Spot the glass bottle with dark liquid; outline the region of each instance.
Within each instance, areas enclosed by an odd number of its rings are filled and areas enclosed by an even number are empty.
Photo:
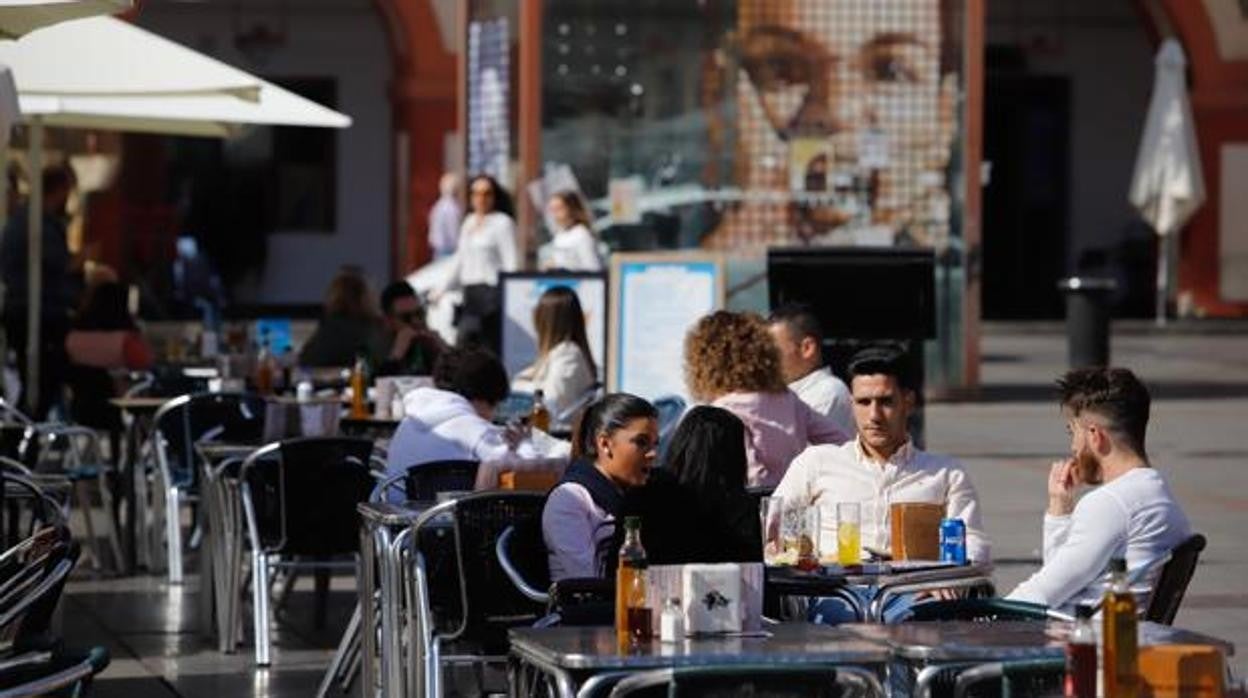
[[[1116,698],[1135,698],[1138,693],[1138,662],[1137,607],[1135,598],[1128,585],[1125,559],[1115,557],[1110,564],[1111,582],[1102,602],[1103,629],[1102,633],[1104,650],[1103,665],[1104,695]]]
[[[626,652],[641,643],[648,641],[652,636],[652,623],[651,612],[646,603],[646,554],[640,539],[640,519],[636,517],[627,517],[624,522],[625,532],[625,541],[620,551],[616,577],[616,597],[615,620],[618,646],[621,652]]]
[[[1066,675],[1064,695],[1068,698],[1097,698],[1097,642],[1094,628],[1092,624],[1093,606],[1086,604],[1079,604],[1076,608],[1076,620],[1067,644],[1066,657]]]

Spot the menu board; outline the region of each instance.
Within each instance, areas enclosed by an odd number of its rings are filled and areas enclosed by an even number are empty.
[[[683,373],[683,347],[686,333],[699,318],[723,306],[725,295],[725,273],[722,259],[717,255],[698,252],[679,252],[668,254],[617,254],[612,257],[611,326],[615,332],[611,342],[609,386],[612,390],[632,393],[650,400],[666,395],[677,395],[689,401]]]
[[[550,272],[546,273],[505,273],[500,276],[503,314],[502,323],[502,360],[509,376],[513,376],[533,363],[537,356],[537,337],[534,325],[534,311],[542,294],[551,287],[560,286],[568,287],[575,292],[584,312],[587,337],[592,357],[599,370],[599,380],[603,380],[607,338],[606,330],[607,286],[605,274],[596,273]]]

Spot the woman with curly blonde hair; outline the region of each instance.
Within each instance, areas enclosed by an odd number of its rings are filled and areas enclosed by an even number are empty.
[[[687,334],[684,347],[684,367],[686,382],[691,395],[698,401],[726,409],[741,419],[746,426],[749,485],[773,486],[778,483],[794,457],[811,444],[842,443],[851,438],[833,420],[814,411],[788,389],[782,377],[778,352],[762,318],[752,313],[739,313],[720,310],[702,317]]]

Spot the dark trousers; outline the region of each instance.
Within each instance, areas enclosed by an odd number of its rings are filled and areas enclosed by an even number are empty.
[[[501,353],[501,289],[497,286],[480,284],[466,286],[463,290],[463,304],[459,307],[457,315],[458,345],[465,346],[472,344],[486,347],[497,355]]]
[[[5,310],[3,320],[8,346],[15,351],[22,389],[18,407],[37,420],[45,420],[51,407],[62,403],[62,389],[65,381],[68,361],[65,346],[65,341],[69,328],[68,318],[57,315],[43,315],[41,320],[40,359],[40,377],[37,403],[32,410],[28,403],[27,362],[28,313],[25,308],[10,308]]]

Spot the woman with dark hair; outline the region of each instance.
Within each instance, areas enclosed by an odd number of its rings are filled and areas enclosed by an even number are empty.
[[[658,411],[644,399],[624,393],[606,395],[587,409],[574,435],[575,451],[581,456],[569,467],[558,485],[550,492],[542,514],[542,528],[552,580],[601,576],[605,573],[616,521],[622,510],[625,493],[645,484],[657,456],[658,436]]]
[[[647,484],[627,506],[630,514],[636,512],[643,520],[642,537],[650,561],[657,564],[755,562],[763,559],[757,501],[746,491],[747,467],[745,424],[729,411],[717,407],[696,406],[685,415],[667,447],[664,467],[655,471]]]
[[[384,335],[376,301],[368,282],[358,268],[344,266],[330,282],[326,292],[323,315],[314,332],[304,345],[299,357],[301,367],[342,367],[352,365],[358,355],[377,356],[384,352]]]
[[[459,310],[456,323],[460,334],[459,343],[478,341],[497,353],[500,348],[501,299],[498,285],[499,273],[517,271],[519,262],[511,196],[492,176],[482,174],[471,178],[469,186],[470,211],[463,221],[457,248],[446,281],[438,294],[463,288],[463,302]]]
[[[533,364],[519,372],[511,383],[514,390],[530,392],[542,391],[547,406],[553,415],[559,415],[572,406],[597,384],[596,369],[587,340],[584,313],[576,292],[566,286],[555,286],[542,293],[534,313],[534,325],[537,332],[538,357]]]
[[[573,271],[600,271],[603,267],[603,261],[599,255],[598,242],[592,231],[592,220],[579,194],[570,190],[564,190],[552,195],[548,205],[548,212],[555,227],[551,241],[539,250],[539,267],[544,270],[561,269]]]

